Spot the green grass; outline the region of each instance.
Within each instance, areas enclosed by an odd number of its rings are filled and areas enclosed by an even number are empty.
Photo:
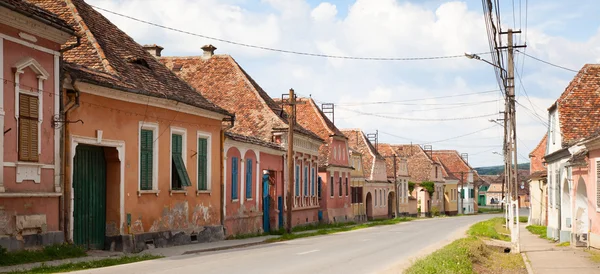
[[[570,246],[570,242],[564,242],[559,244],[556,246],[562,247],[566,247]]]
[[[479,207],[478,209],[478,213],[502,213],[504,212],[502,208],[485,208]]]
[[[590,258],[593,262],[598,263],[600,263],[600,252],[593,250],[584,249],[589,255],[590,253]]]
[[[297,232],[313,230],[326,229],[344,227],[354,225],[357,223],[355,222],[346,222],[342,223],[334,223],[330,224],[326,223],[313,224],[302,226],[293,227],[292,232]]]
[[[527,223],[528,221],[528,217],[526,216],[519,216],[519,222],[522,223]]]
[[[13,252],[8,252],[0,246],[0,266],[6,266],[30,263],[38,262],[42,262],[72,258],[83,257],[87,256],[85,250],[77,246],[66,244],[59,245],[47,246],[40,250],[25,250]]]
[[[552,239],[547,238],[547,228],[546,226],[536,225],[530,225],[525,228],[532,233],[537,235],[541,238],[550,240]]]
[[[505,241],[509,241],[510,237],[504,234],[509,234],[508,230],[506,230],[503,226],[505,223],[505,219],[501,217],[497,217],[481,222],[477,223],[468,230],[468,234],[474,236],[484,237],[488,238],[501,240]]]
[[[292,233],[290,234],[286,233],[281,236],[282,237],[267,239],[266,242],[277,242],[290,240],[309,237],[315,236],[332,234],[341,232],[350,231],[371,227],[385,225],[391,225],[414,220],[414,218],[406,217],[400,217],[402,218],[389,219],[371,222],[362,224],[342,226],[330,228],[324,228],[313,232],[303,233]]]
[[[471,258],[473,256],[473,252],[483,245],[483,242],[475,237],[470,237],[468,238],[460,239],[455,241],[441,249],[423,258],[418,260],[409,268],[403,273],[408,274],[435,274],[468,274],[473,273],[473,264]]]
[[[43,266],[31,269],[32,270],[9,272],[12,273],[50,273],[67,272],[97,268],[112,266],[137,262],[162,258],[162,256],[151,255],[149,254],[143,254],[145,255],[133,256],[127,256],[116,258],[111,258],[93,261],[86,262],[72,263],[65,264],[57,266]]]

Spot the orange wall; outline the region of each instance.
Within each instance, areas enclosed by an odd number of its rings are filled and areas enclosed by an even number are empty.
[[[96,130],[103,130],[103,140],[119,140],[125,142],[125,165],[124,169],[125,199],[124,210],[126,214],[131,214],[132,223],[131,232],[136,233],[162,231],[177,229],[197,230],[206,225],[220,225],[220,219],[220,121],[175,111],[97,96],[85,93],[80,94],[81,105],[69,113],[68,119],[74,121],[80,119],[85,123],[69,124],[69,136],[82,136],[96,138]],[[158,135],[159,159],[158,182],[159,194],[143,194],[138,197],[139,133],[139,125],[140,121],[159,124]],[[187,129],[187,159],[185,159],[192,186],[187,188],[187,196],[180,193],[169,194],[171,181],[170,169],[171,165],[170,158],[170,126]],[[211,134],[211,175],[209,179],[210,193],[196,194],[197,184],[197,134],[198,129]],[[109,209],[119,204],[119,196],[107,196]],[[69,166],[68,174],[72,174]],[[128,233],[126,229],[120,233]],[[71,189],[69,183],[66,189]]]

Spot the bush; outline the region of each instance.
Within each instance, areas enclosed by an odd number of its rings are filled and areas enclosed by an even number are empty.
[[[437,206],[433,206],[430,211],[431,211],[431,215],[434,216],[438,216],[440,215],[440,211],[438,207]]]

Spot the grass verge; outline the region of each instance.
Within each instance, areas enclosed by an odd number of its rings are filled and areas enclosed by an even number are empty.
[[[356,225],[356,222],[346,222],[342,223],[336,223],[330,224],[324,223],[301,226],[294,227],[291,232],[297,232],[313,230],[336,228],[349,226]]]
[[[590,253],[590,260],[591,260],[596,263],[600,263],[600,252],[593,250],[584,249],[589,255]]]
[[[162,258],[162,256],[151,255],[149,254],[143,254],[145,255],[133,256],[127,256],[116,258],[111,258],[93,261],[74,263],[69,263],[61,265],[55,266],[41,266],[30,270],[10,272],[11,273],[50,273],[69,272],[74,271],[91,269],[131,263]]]
[[[553,240],[551,239],[546,237],[547,233],[547,228],[546,226],[536,225],[530,225],[526,227],[527,230],[533,234],[537,235],[541,238],[549,240]]]
[[[502,213],[505,211],[501,208],[487,208],[479,207],[478,209],[478,213]]]
[[[406,217],[401,218],[389,219],[371,222],[362,224],[354,225],[350,225],[338,227],[318,229],[317,231],[305,233],[298,233],[284,234],[280,237],[266,240],[266,242],[277,242],[290,240],[302,238],[315,236],[332,234],[342,232],[355,230],[362,229],[375,226],[387,225],[391,225],[403,222],[406,222],[414,220],[414,218]]]
[[[566,247],[570,246],[570,242],[562,242],[564,243],[557,244],[557,246],[562,247]]]
[[[40,250],[25,250],[13,252],[8,252],[0,246],[0,266],[7,266],[30,263],[51,261],[72,258],[83,257],[87,256],[85,250],[77,246],[66,244],[54,245],[45,247]]]
[[[525,265],[520,254],[508,253],[504,253],[499,249],[493,248],[488,246],[480,239],[474,236],[457,240],[428,256],[416,261],[411,267],[407,269],[404,273],[409,274],[466,274],[477,273],[481,274],[502,273],[527,273]]]
[[[469,235],[482,237],[501,240],[506,241],[510,241],[510,237],[508,236],[509,232],[504,226],[505,222],[505,219],[501,217],[497,217],[481,222],[477,223],[470,227],[468,231]]]

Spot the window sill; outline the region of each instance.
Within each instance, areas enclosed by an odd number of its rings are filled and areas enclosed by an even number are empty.
[[[169,192],[171,197],[172,196],[174,195],[172,194],[184,194],[186,196],[188,195],[187,190],[170,190]]]
[[[251,198],[247,198],[246,201],[253,201],[253,199]]]
[[[197,197],[198,196],[201,194],[207,194],[211,195],[212,194],[211,190],[197,190],[196,193]]]
[[[157,196],[159,195],[160,191],[161,190],[138,190],[138,197],[139,197],[144,194],[155,194]]]
[[[239,202],[239,199],[232,199],[231,202],[234,203]]]

